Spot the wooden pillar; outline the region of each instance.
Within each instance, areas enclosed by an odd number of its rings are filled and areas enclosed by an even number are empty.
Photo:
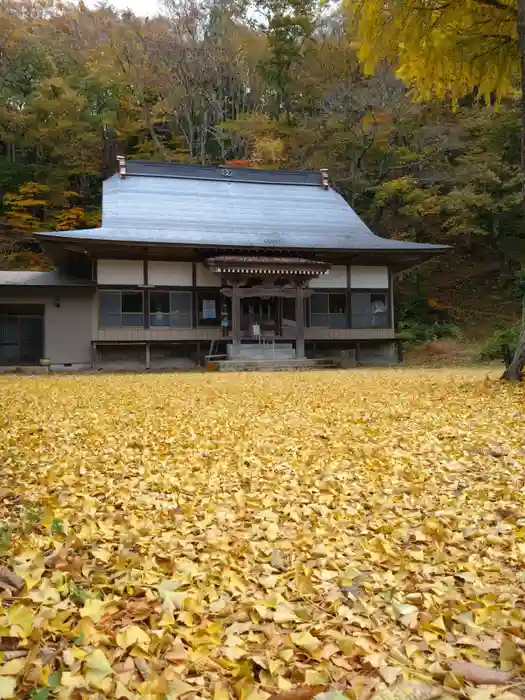
[[[399,339],[396,339],[397,351],[397,357],[398,363],[403,363],[404,355],[404,350],[403,345],[401,339],[397,338]]]
[[[304,297],[304,291],[303,287],[299,286],[296,289],[296,356],[299,360],[305,357],[305,344],[304,340],[305,332]]]
[[[238,285],[234,285],[232,289],[232,343],[233,357],[238,357],[241,339],[240,324],[240,298]]]
[[[150,355],[150,343],[146,341],[145,348],[145,367],[148,371],[149,370],[151,366]]]

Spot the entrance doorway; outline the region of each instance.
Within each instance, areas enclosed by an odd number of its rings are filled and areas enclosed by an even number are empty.
[[[240,299],[241,315],[240,324],[242,336],[249,338],[254,337],[253,330],[254,325],[259,326],[261,336],[265,338],[271,338],[280,335],[280,324],[279,299],[275,297],[249,297]]]
[[[20,304],[0,305],[0,365],[27,364],[37,364],[44,355],[44,305]]]

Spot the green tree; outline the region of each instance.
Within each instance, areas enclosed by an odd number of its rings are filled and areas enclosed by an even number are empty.
[[[271,114],[277,120],[284,114],[286,124],[291,125],[295,110],[295,102],[297,94],[297,75],[301,70],[302,64],[311,46],[315,25],[315,0],[259,0],[256,7],[265,17],[264,31],[268,42],[268,54],[262,64],[265,79],[270,91],[271,98]]]

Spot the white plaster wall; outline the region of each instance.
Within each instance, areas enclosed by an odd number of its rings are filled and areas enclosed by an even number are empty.
[[[148,284],[160,286],[192,286],[192,264],[188,262],[154,261],[148,261]]]
[[[389,275],[387,266],[351,266],[350,275],[351,287],[354,289],[389,289]]]
[[[197,287],[221,287],[221,275],[210,271],[207,267],[200,263],[197,263],[196,268],[196,283]]]
[[[97,283],[111,285],[133,285],[144,284],[144,274],[143,261],[139,260],[117,260],[101,259],[97,261]]]
[[[347,289],[347,265],[334,265],[328,273],[310,281],[309,286],[317,289],[322,288]]]

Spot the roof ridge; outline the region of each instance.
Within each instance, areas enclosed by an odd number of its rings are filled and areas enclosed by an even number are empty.
[[[173,162],[165,162],[134,160],[126,160],[124,170],[119,171],[122,177],[152,177],[208,180],[264,184],[293,185],[323,187],[323,176],[321,171],[291,170],[279,170],[239,167],[226,164],[192,164]]]

